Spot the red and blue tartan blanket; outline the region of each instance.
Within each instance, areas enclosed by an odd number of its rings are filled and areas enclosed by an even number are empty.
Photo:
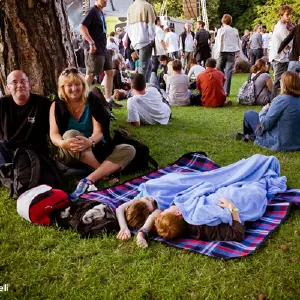
[[[287,215],[292,202],[300,207],[300,191],[294,190],[288,190],[283,194],[279,194],[269,202],[265,214],[258,220],[254,222],[246,224],[245,239],[241,242],[220,242],[216,241],[210,242],[191,239],[166,240],[159,237],[154,237],[155,240],[162,242],[175,247],[203,254],[217,258],[227,259],[246,256],[252,253],[268,236],[272,232],[283,222]],[[108,205],[114,210],[120,205],[134,198],[138,193],[138,185],[151,179],[157,178],[172,172],[186,172],[199,171],[203,172],[215,169],[221,167],[201,153],[193,152],[184,155],[173,164],[169,166],[136,178],[117,186],[111,187],[101,191],[92,192],[82,195],[82,198],[87,199],[100,201]]]

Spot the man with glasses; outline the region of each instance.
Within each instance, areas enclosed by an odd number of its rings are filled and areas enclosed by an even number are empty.
[[[11,162],[15,151],[18,148],[29,148],[39,154],[48,154],[47,138],[49,131],[49,111],[51,102],[48,98],[35,94],[30,93],[30,83],[26,74],[19,70],[15,70],[8,75],[7,80],[7,90],[10,95],[0,98],[0,165],[2,164]]]

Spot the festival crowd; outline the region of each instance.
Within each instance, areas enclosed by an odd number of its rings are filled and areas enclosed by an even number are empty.
[[[183,31],[179,36],[173,28],[163,27],[151,4],[144,0],[136,0],[129,8],[126,28],[116,28],[116,32],[107,33],[103,9],[106,5],[106,0],[96,0],[95,5],[87,12],[79,26],[80,34],[73,32],[73,43],[79,68],[68,67],[58,77],[58,97],[51,103],[48,98],[30,92],[30,80],[24,72],[16,70],[7,75],[7,90],[10,94],[0,99],[1,124],[0,129],[0,166],[12,162],[17,148],[29,148],[40,156],[50,156],[47,137],[56,148],[55,160],[66,168],[85,169],[88,175],[79,182],[74,192],[69,195],[70,201],[76,202],[84,192],[96,190],[96,182],[126,168],[135,157],[136,149],[127,143],[115,144],[110,135],[110,120],[115,118],[111,110],[122,107],[120,100],[127,99],[128,122],[134,126],[162,124],[167,125],[172,115],[170,107],[192,105],[224,109],[233,103],[226,98],[230,95],[232,74],[242,69],[251,74],[239,92],[239,104],[262,105],[260,114],[253,110],[247,111],[244,116],[243,133],[234,133],[233,138],[247,142],[252,141],[259,146],[276,151],[291,151],[300,150],[300,23],[296,25],[291,20],[293,9],[285,4],[279,8],[279,17],[271,32],[267,32],[266,25],[256,24],[252,31],[246,30],[241,38],[238,31],[232,25],[232,17],[226,13],[222,18],[220,28],[213,34],[206,30],[204,21],[196,21],[195,32],[189,23],[185,24]],[[244,230],[237,206],[234,202],[221,195],[217,207],[229,209],[233,222],[211,225],[191,225],[184,221],[181,210],[171,202],[162,210],[154,198],[149,195],[146,188],[138,199],[126,203],[118,208],[116,214],[120,228],[118,239],[128,239],[131,235],[127,225],[140,228],[137,242],[140,247],[147,247],[147,234],[155,227],[158,234],[166,238],[176,238],[187,233],[196,238],[239,241],[243,239]],[[94,83],[102,84],[104,93],[97,87],[89,87]],[[268,71],[273,70],[273,79]]]

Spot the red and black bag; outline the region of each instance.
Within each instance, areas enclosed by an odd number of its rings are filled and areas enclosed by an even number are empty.
[[[17,203],[17,213],[28,221],[32,223],[36,223],[42,225],[50,225],[54,219],[54,215],[70,206],[70,202],[68,196],[65,192],[61,190],[55,189],[47,185],[40,185],[25,192],[18,198]]]

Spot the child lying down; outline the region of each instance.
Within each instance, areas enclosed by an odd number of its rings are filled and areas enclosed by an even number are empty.
[[[153,199],[148,197],[144,197],[139,199],[133,200],[124,204],[117,209],[117,216],[121,230],[119,232],[117,236],[120,239],[125,240],[130,238],[131,236],[130,230],[128,229],[127,224],[132,228],[142,227],[138,230],[137,239],[137,245],[143,248],[148,246],[147,239],[149,232],[154,229],[160,237],[171,239],[179,238],[183,236],[187,236],[194,239],[202,239],[210,241],[214,240],[225,241],[241,241],[244,237],[244,227],[241,223],[238,211],[233,202],[225,198],[220,198],[220,202],[218,206],[230,209],[232,216],[232,225],[223,223],[215,226],[201,225],[195,225],[189,224],[185,221],[179,208],[175,204],[163,211],[155,207],[157,202]],[[125,220],[124,217],[124,209],[125,211]],[[145,224],[142,220],[146,220]]]
[[[278,160],[274,157],[269,157],[261,155],[256,155],[223,168],[218,169],[207,172],[177,173],[169,174],[156,179],[150,180],[140,185],[138,199],[125,203],[117,209],[117,216],[120,228],[117,238],[124,240],[129,239],[131,236],[128,226],[140,228],[137,237],[137,246],[142,247],[148,247],[146,239],[149,232],[154,228],[159,236],[169,239],[179,238],[184,236],[196,239],[231,241],[242,241],[244,234],[244,221],[257,221],[264,213],[269,199],[286,190],[286,177],[280,177],[280,168]]]

